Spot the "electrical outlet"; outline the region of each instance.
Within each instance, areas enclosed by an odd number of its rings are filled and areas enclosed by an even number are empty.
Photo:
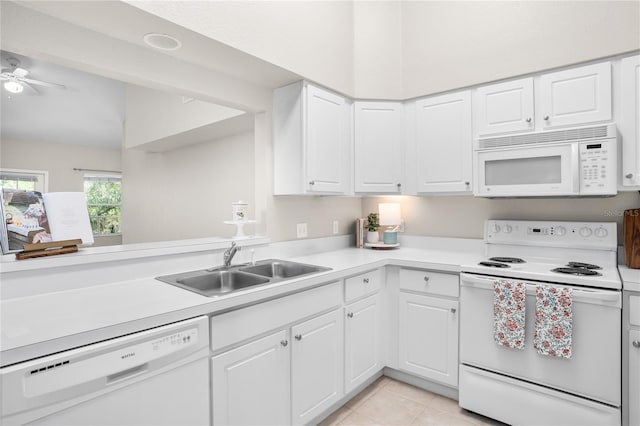
[[[297,238],[306,238],[307,236],[307,223],[298,223],[297,226]]]
[[[401,222],[398,228],[398,232],[403,233],[405,232],[405,220],[403,219],[401,219]]]
[[[332,225],[333,227],[333,234],[338,234],[339,232],[339,222],[338,220],[334,220]]]

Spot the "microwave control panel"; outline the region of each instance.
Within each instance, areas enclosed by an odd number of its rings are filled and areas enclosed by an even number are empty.
[[[583,195],[602,195],[615,193],[617,182],[616,163],[617,159],[616,140],[604,140],[595,142],[583,142],[579,144],[580,192]]]

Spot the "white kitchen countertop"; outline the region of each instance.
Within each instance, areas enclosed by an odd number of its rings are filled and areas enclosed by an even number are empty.
[[[636,291],[640,292],[640,269],[633,269],[629,268],[625,265],[621,265],[620,264],[618,268],[623,282],[623,289],[626,290]]]
[[[225,296],[210,298],[156,280],[152,277],[26,297],[3,300],[0,313],[1,325],[0,367],[103,340],[108,339],[196,316],[222,312],[299,291],[350,275],[358,274],[374,268],[391,265],[459,272],[461,264],[476,261],[481,254],[476,250],[461,250],[448,247],[433,249],[403,247],[393,250],[374,250],[349,248],[291,258],[291,260],[329,267],[333,270],[309,276],[252,288]]]

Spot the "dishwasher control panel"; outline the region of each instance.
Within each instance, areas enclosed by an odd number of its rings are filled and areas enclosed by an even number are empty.
[[[179,347],[183,347],[197,343],[198,339],[198,331],[196,327],[191,329],[164,336],[150,342],[153,351],[173,351],[174,348]]]

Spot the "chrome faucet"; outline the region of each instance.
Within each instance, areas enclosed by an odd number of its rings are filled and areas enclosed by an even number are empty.
[[[226,250],[225,251],[223,255],[224,266],[226,267],[230,266],[231,262],[237,251],[241,250],[241,247],[237,246],[235,242],[232,242],[232,243],[231,247]]]

